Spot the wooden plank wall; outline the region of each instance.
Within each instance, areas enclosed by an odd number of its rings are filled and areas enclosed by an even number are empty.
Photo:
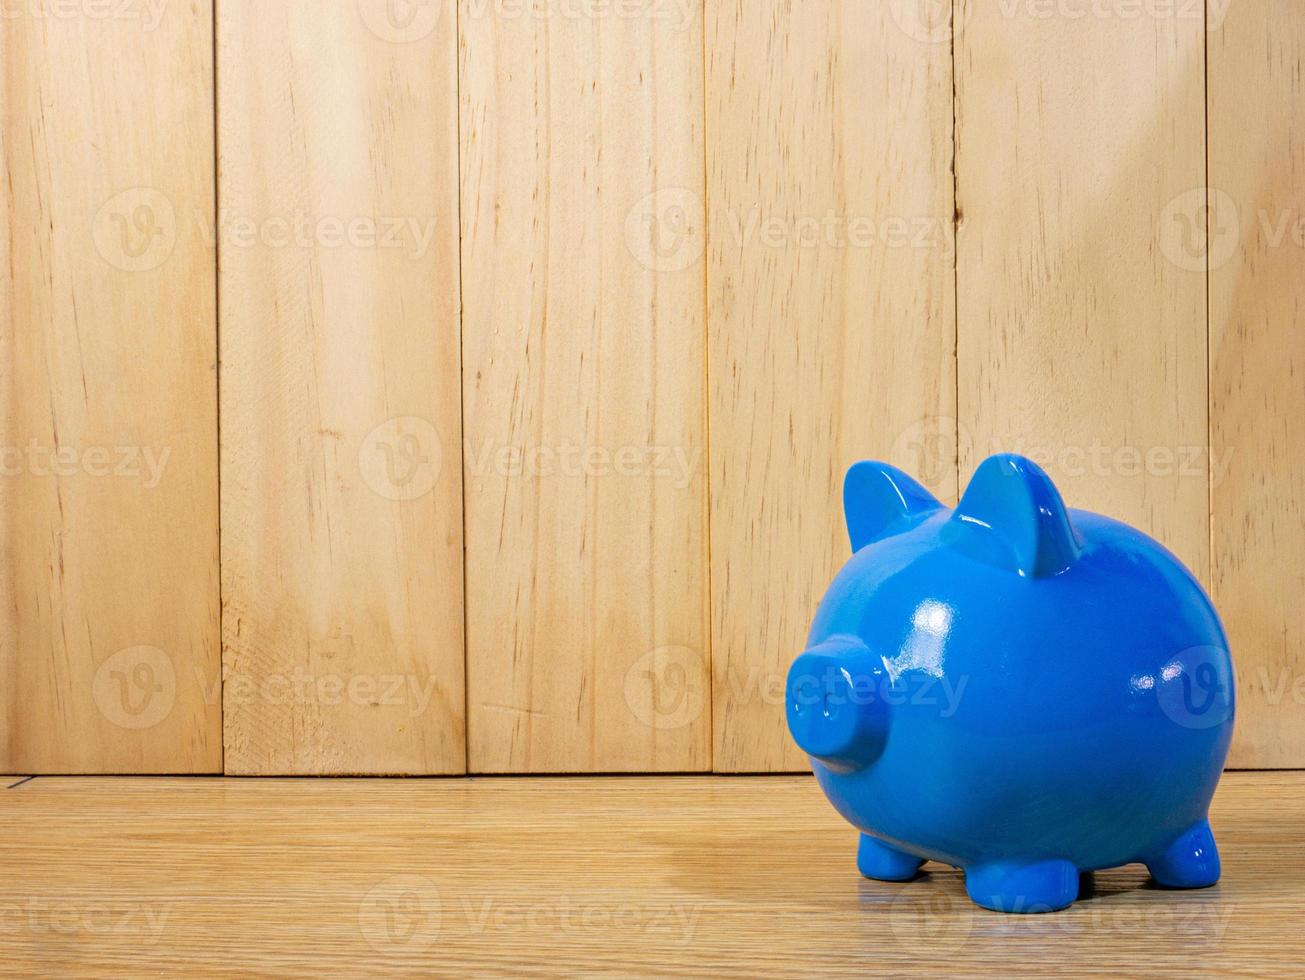
[[[1302,495],[1305,491],[1305,334],[1297,327],[1305,245],[1298,110],[1305,39],[1291,0],[1092,6],[1036,3],[678,0],[582,5],[224,0],[164,7],[157,23],[91,15],[2,18],[0,241],[0,555],[0,768],[22,772],[394,773],[799,770],[805,765],[783,728],[782,679],[832,573],[847,555],[838,486],[855,459],[887,457],[951,500],[983,455],[1007,449],[1033,455],[1056,475],[1071,503],[1130,519],[1168,543],[1209,584],[1229,626],[1241,686],[1234,766],[1305,766]],[[101,475],[130,452],[126,479]]]
[[[1305,550],[1305,329],[1301,322],[1305,293],[1305,93],[1300,67],[1305,59],[1305,29],[1299,5],[1286,0],[1240,0],[1230,6],[1211,0],[1209,62],[1209,232],[1212,450],[1220,463],[1212,480],[1214,596],[1229,630],[1238,671],[1238,727],[1230,764],[1243,767],[1299,767],[1305,764]]]
[[[944,497],[955,496],[955,409],[951,143],[951,62],[946,24],[934,25],[944,43],[912,39],[902,31],[888,4],[761,2],[708,2],[708,135],[712,588],[716,769],[729,772],[799,769],[806,765],[784,725],[783,690],[788,666],[802,647],[815,609],[831,577],[849,554],[841,507],[842,476],[861,457],[888,457],[925,478]]]
[[[967,476],[991,452],[1020,451],[1045,465],[1072,505],[1109,514],[1152,532],[1208,582],[1209,558],[1205,281],[1203,261],[1175,262],[1187,256],[1164,213],[1204,185],[1204,32],[1201,14],[1170,4],[1160,15],[1047,17],[1035,5],[1007,6],[971,1],[960,4],[963,27],[956,40],[957,87],[956,118],[958,208],[964,220],[957,263],[959,416],[964,422],[959,469]]]
[[[218,625],[218,561],[214,263],[203,232],[214,205],[211,5],[197,2],[136,7],[120,16],[36,16],[43,5],[10,5],[0,23],[0,595],[0,769],[24,772],[215,772],[222,766]]]
[[[707,613],[704,361],[702,26],[700,9],[689,3],[598,5],[592,17],[510,15],[468,0],[462,4],[462,168],[469,744],[472,771],[697,771],[711,768]]]
[[[453,773],[465,770],[461,506],[455,17],[437,6],[413,8],[413,19],[392,19],[385,2],[322,5],[314,0],[221,0],[218,19],[220,154],[222,506],[226,766],[233,773]]]

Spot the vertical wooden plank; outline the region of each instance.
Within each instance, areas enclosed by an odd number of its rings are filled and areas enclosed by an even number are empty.
[[[219,4],[220,240],[223,585],[227,771],[235,773],[452,773],[464,770],[458,281],[455,11],[450,3],[399,9],[381,0],[323,5],[309,0],[224,0]]]
[[[951,145],[950,21],[928,22],[902,4],[757,2],[747,4],[710,0],[707,51],[712,562],[715,764],[718,771],[801,769],[807,765],[784,728],[783,687],[787,666],[803,646],[816,604],[849,551],[842,518],[841,480],[848,466],[862,457],[886,458],[916,474],[944,499],[955,495],[954,255]]]
[[[958,249],[958,366],[963,480],[991,451],[1021,451],[1048,467],[1070,503],[1137,524],[1167,544],[1204,580],[1209,566],[1205,263],[1191,261],[1178,213],[1204,186],[1204,23],[1200,4],[1098,5],[1090,9],[961,0],[956,47],[958,208],[965,222]]]
[[[472,771],[684,771],[710,768],[709,656],[706,633],[702,72],[701,10],[686,0],[615,4],[506,6],[463,0],[461,15],[469,740]]]
[[[1233,767],[1299,767],[1305,764],[1305,527],[1305,334],[1300,322],[1305,299],[1305,93],[1300,71],[1305,55],[1305,29],[1298,4],[1283,0],[1254,0],[1229,5],[1210,1],[1209,67],[1210,209],[1207,214],[1211,326],[1211,432],[1217,466],[1213,481],[1213,594],[1228,627],[1238,673],[1238,724],[1229,763]]]
[[[201,227],[213,208],[213,109],[211,7],[207,1],[187,4],[67,7],[59,17],[40,4],[12,4],[0,22],[0,488],[0,766],[12,771],[45,773],[210,772],[221,769],[218,656],[217,462],[214,267]]]

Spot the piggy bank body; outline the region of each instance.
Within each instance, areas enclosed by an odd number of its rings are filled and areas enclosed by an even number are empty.
[[[964,869],[970,898],[986,908],[1014,912],[1051,911],[1073,903],[1085,872],[1142,861],[1162,886],[1195,888],[1216,882],[1221,869],[1206,813],[1227,753],[1233,721],[1233,677],[1225,636],[1213,607],[1196,580],[1172,554],[1146,535],[1104,516],[1068,509],[1046,474],[1022,457],[997,456],[981,465],[955,512],[945,508],[907,475],[884,464],[860,463],[847,475],[845,505],[854,552],[819,607],[806,650],[792,666],[786,693],[789,726],[832,804],[862,833],[858,863],[866,877],[906,881],[927,858]]]

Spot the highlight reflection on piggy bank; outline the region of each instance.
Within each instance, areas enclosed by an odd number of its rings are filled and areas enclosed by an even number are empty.
[[[1193,889],[1217,882],[1221,866],[1206,815],[1231,738],[1234,709],[1232,666],[1223,629],[1208,597],[1178,559],[1147,535],[1106,517],[1067,508],[1048,476],[1027,458],[1003,454],[982,463],[954,512],[905,474],[883,463],[859,463],[848,472],[845,511],[854,554],[832,584],[816,615],[807,648],[790,670],[786,696],[789,728],[831,802],[861,832],[858,865],[865,877],[907,881],[927,858],[964,869],[969,898],[985,908],[1014,913],[1066,908],[1078,897],[1081,873],[1141,861],[1162,886]]]

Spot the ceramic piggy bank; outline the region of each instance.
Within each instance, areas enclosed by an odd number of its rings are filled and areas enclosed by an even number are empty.
[[[792,665],[786,691],[788,725],[834,807],[861,832],[857,865],[864,876],[887,881],[909,880],[927,858],[963,869],[968,895],[980,906],[1004,912],[1052,911],[1074,903],[1083,873],[1140,861],[1162,887],[1193,888],[1212,885],[1221,866],[1206,814],[1228,750],[1233,721],[1233,676],[1225,635],[1211,603],[1196,580],[1170,552],[1138,530],[1097,514],[1068,509],[1047,475],[1027,458],[1003,454],[981,464],[953,512],[908,476],[888,465],[866,461],[847,474],[844,504],[853,553],[819,607],[805,652]]]

